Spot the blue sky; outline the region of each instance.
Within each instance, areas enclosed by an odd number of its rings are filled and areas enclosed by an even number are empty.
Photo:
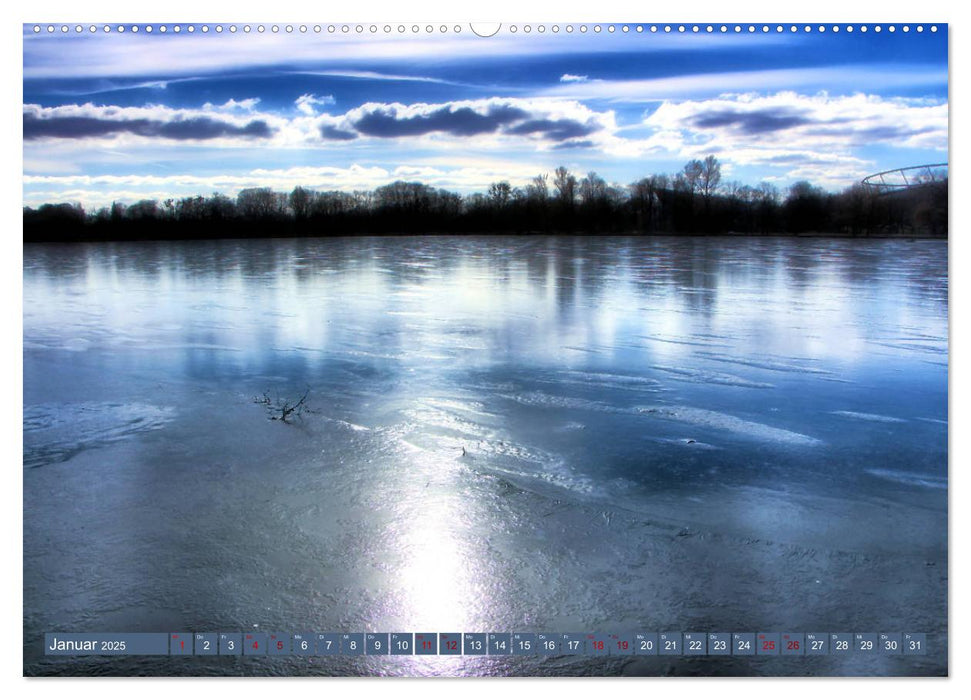
[[[562,164],[580,175],[592,170],[621,186],[653,173],[675,173],[690,159],[714,153],[723,164],[723,179],[755,185],[766,180],[782,188],[801,178],[835,191],[879,170],[947,160],[948,123],[947,30],[886,30],[819,30],[747,31],[680,32],[618,24],[559,33],[503,29],[488,40],[463,32],[385,31],[341,32],[257,32],[201,30],[175,32],[171,23],[162,34],[158,25],[111,33],[24,27],[24,204],[75,200],[90,208],[120,201],[222,192],[231,195],[246,187],[365,190],[402,178],[462,192],[483,191],[497,179],[519,185]]]

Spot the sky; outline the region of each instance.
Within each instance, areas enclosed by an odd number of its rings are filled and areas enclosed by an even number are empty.
[[[23,205],[70,201],[91,210],[117,201],[158,200],[218,192],[231,196],[248,187],[361,190],[404,179],[464,193],[483,191],[503,179],[517,187],[562,165],[581,176],[591,171],[621,187],[651,174],[678,172],[688,160],[714,154],[722,164],[723,182],[772,183],[782,190],[801,179],[837,192],[873,172],[948,160],[948,95],[947,28],[874,26],[805,31],[805,25],[769,25],[769,32],[717,25],[679,32],[678,25],[597,25],[564,25],[502,27],[493,37],[477,37],[467,25],[447,30],[377,25],[322,26],[257,32],[258,25],[218,25],[178,25],[124,25],[125,32],[54,27],[23,25]]]

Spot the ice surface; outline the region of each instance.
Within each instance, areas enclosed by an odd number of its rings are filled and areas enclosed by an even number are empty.
[[[947,664],[947,243],[805,239],[550,238],[530,236],[237,241],[89,246],[24,247],[24,670],[30,674],[240,673],[233,659],[94,659],[71,663],[42,657],[38,640],[50,630],[228,630],[649,631],[677,629],[909,630],[929,633],[931,656],[760,660],[514,659],[264,659],[245,667],[257,674],[624,674],[649,673],[942,674]],[[272,421],[253,397],[296,399],[308,391],[308,411],[286,422]]]

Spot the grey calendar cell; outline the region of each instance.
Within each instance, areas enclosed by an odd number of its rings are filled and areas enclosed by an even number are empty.
[[[488,655],[508,655],[512,653],[511,637],[511,633],[487,633]]]
[[[365,653],[368,655],[389,655],[389,633],[365,633]]]
[[[880,653],[888,655],[898,655],[902,654],[902,633],[880,633],[878,645]]]
[[[562,654],[572,655],[579,654],[583,654],[587,653],[585,634],[577,633],[562,633],[560,636],[560,650]]]
[[[731,655],[731,642],[732,644],[731,633],[708,633],[708,655]]]
[[[466,655],[486,655],[488,648],[488,644],[487,635],[483,633],[465,633],[463,639],[464,646],[463,653]]]
[[[603,633],[594,633],[585,635],[586,641],[586,654],[593,655],[604,656],[609,655],[610,651],[608,635]]]
[[[562,635],[547,633],[539,633],[536,635],[537,641],[537,653],[543,655],[555,655],[560,653],[560,643]]]
[[[698,632],[693,633],[687,632],[683,634],[683,651],[684,655],[707,655],[707,634]]]
[[[635,649],[634,653],[638,655],[658,655],[658,633],[637,633],[633,635]]]
[[[682,633],[678,632],[669,632],[665,633],[659,633],[658,638],[658,651],[659,655],[681,655],[683,647],[682,644]]]
[[[345,633],[340,636],[341,647],[340,652],[342,655],[355,656],[364,654],[365,641],[363,633]]]
[[[756,655],[779,655],[780,639],[780,633],[774,633],[762,632],[757,634],[756,651]]]
[[[262,655],[266,655],[267,637],[266,633],[257,632],[243,634],[243,655],[249,656]]]
[[[732,654],[740,656],[755,655],[756,638],[754,633],[733,633],[732,638]]]
[[[316,655],[337,655],[341,654],[341,635],[336,633],[316,633],[315,637]]]
[[[242,637],[241,633],[219,633],[218,637],[219,647],[218,651],[219,655],[242,655]]]
[[[194,636],[194,651],[196,655],[217,655],[218,651],[217,646],[218,646],[217,635],[214,633],[196,633]]]
[[[829,633],[805,633],[805,655],[826,655],[830,654]]]
[[[311,656],[315,654],[315,641],[313,633],[294,633],[292,636],[291,645],[292,653],[296,655]]]
[[[415,652],[415,641],[413,633],[391,633],[390,636],[389,646],[391,655],[413,655]]]
[[[512,638],[512,651],[513,655],[533,655],[537,653],[537,641],[536,634],[532,633],[513,633]]]
[[[416,633],[414,636],[414,653],[418,655],[435,655],[439,653],[438,633]],[[454,638],[459,640],[456,646],[460,649],[460,640],[459,635],[455,634]]]
[[[169,635],[170,655],[182,655],[186,656],[193,655],[192,633],[172,633]]]
[[[780,655],[804,655],[805,651],[805,638],[803,633],[783,632],[781,635]]]
[[[461,633],[439,633],[439,649],[438,653],[442,655],[460,655],[463,653],[462,644],[462,637]]]
[[[878,652],[878,633],[854,633],[854,648],[856,652],[872,654]]]
[[[903,636],[903,655],[923,655],[927,653],[927,649],[926,634],[922,633],[905,633]]]
[[[832,633],[829,635],[830,643],[830,653],[834,655],[845,655],[852,654],[854,650],[853,641],[853,635],[850,633]]]
[[[610,655],[634,655],[634,650],[633,635],[629,634],[608,634],[610,651]]]
[[[267,653],[270,655],[291,655],[290,639],[290,635],[283,633],[268,633],[267,638]]]

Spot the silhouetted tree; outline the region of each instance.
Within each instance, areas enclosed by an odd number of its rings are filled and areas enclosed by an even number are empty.
[[[558,201],[565,211],[572,211],[576,198],[577,178],[564,167],[560,166],[555,170],[553,182],[556,192]]]
[[[254,219],[263,219],[278,218],[283,214],[286,197],[274,192],[268,187],[244,189],[238,193],[236,205],[240,215]]]
[[[764,234],[819,232],[852,235],[947,235],[948,185],[945,174],[933,174],[913,188],[879,197],[857,184],[839,193],[828,193],[806,181],[794,183],[781,201],[777,186],[764,182],[755,187],[735,182],[720,184],[720,165],[713,155],[702,161],[692,161],[672,176],[657,174],[639,179],[625,188],[614,186],[592,171],[579,181],[564,167],[557,168],[553,181],[555,197],[550,196],[549,176],[537,175],[523,188],[514,188],[506,181],[493,182],[486,192],[463,195],[417,182],[396,181],[371,191],[315,191],[299,186],[284,194],[265,188],[245,188],[233,199],[219,193],[158,201],[147,199],[131,203],[115,202],[88,215],[78,204],[62,203],[23,208],[23,240],[131,239],[318,235],[367,233],[580,231],[584,233],[645,231],[671,233],[726,232]],[[705,202],[703,228],[695,206],[695,194],[700,192]]]
[[[497,208],[504,208],[509,202],[512,196],[512,188],[509,182],[505,181],[491,183],[488,193],[489,198]]]
[[[707,204],[718,189],[721,178],[721,165],[717,159],[712,155],[708,155],[701,163],[700,173],[698,179],[701,193]],[[692,161],[693,164],[698,161]]]
[[[826,213],[825,192],[807,181],[799,181],[790,186],[784,207],[788,230],[797,233],[812,231],[817,232],[826,231]]]
[[[294,217],[298,222],[307,219],[310,215],[313,209],[314,197],[314,193],[300,186],[296,186],[289,196],[289,205]]]

